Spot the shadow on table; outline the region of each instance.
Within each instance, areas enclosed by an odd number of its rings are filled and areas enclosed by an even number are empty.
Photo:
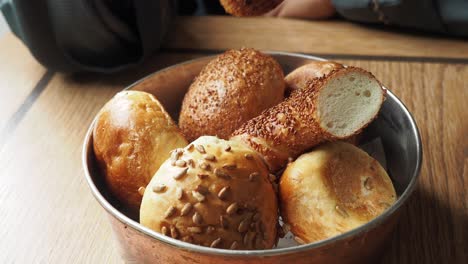
[[[393,236],[389,249],[383,256],[382,263],[399,263],[403,264],[408,263],[468,263],[468,256],[466,251],[468,244],[468,213],[461,208],[449,208],[448,203],[427,190],[424,190],[420,184],[413,194],[402,212],[399,223]],[[455,244],[457,247],[450,247]]]

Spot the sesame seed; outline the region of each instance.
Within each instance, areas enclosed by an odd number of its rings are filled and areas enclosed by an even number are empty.
[[[196,145],[195,147],[196,149],[199,153],[204,154],[206,153],[205,149],[203,145]]]
[[[250,224],[250,220],[251,219],[247,218],[240,222],[240,223],[238,227],[238,232],[242,233],[246,232],[249,228]]]
[[[156,185],[152,188],[153,192],[160,193],[165,191],[166,190],[166,186],[163,184],[159,184],[157,185]]]
[[[177,160],[171,160],[171,166],[177,166],[175,165],[176,161]]]
[[[206,154],[204,157],[205,160],[211,161],[215,161],[216,159],[216,157],[212,154]]]
[[[221,238],[218,238],[216,239],[211,243],[210,247],[213,248],[219,246],[221,244],[222,240]]]
[[[256,221],[260,218],[260,214],[258,212],[254,214],[252,218],[255,222]]]
[[[183,242],[192,243],[193,243],[193,238],[190,236],[184,236],[182,239]]]
[[[239,208],[237,203],[232,203],[231,206],[230,204],[226,210],[226,213],[229,215],[231,215],[237,212],[238,208]]]
[[[222,170],[218,168],[217,167],[214,171],[215,175],[218,177],[225,179],[229,179],[231,178],[230,175],[229,175]]]
[[[228,223],[227,219],[223,216],[221,214],[220,219],[220,221],[221,227],[225,229],[226,228],[228,227]]]
[[[228,170],[232,170],[237,168],[237,165],[235,164],[225,164],[221,167]]]
[[[250,174],[249,177],[249,181],[255,181],[256,179],[259,175],[259,174],[258,172],[254,172]]]
[[[292,157],[288,157],[288,163],[292,163],[294,160]]]
[[[179,167],[185,167],[187,163],[185,162],[187,161],[181,160],[177,160],[175,163],[176,166]]]
[[[192,194],[195,199],[200,202],[203,202],[205,200],[205,196],[197,191],[192,191]]]
[[[161,229],[161,233],[166,236],[169,236],[169,231],[166,226],[163,226]]]
[[[196,224],[202,224],[203,220],[201,216],[198,212],[195,212],[195,213],[192,217],[193,222]]]
[[[238,243],[239,242],[235,241],[231,244],[230,249],[233,250],[234,250],[238,248]]]
[[[248,160],[252,160],[253,159],[253,155],[249,153],[245,154],[244,157]]]
[[[231,146],[229,145],[228,145],[223,149],[227,152],[229,152],[231,150]]]
[[[138,188],[138,193],[142,196],[143,196],[146,188],[142,186]]]
[[[189,168],[184,168],[186,169],[181,170],[174,175],[173,178],[177,180],[180,179],[187,173],[188,169]]]
[[[222,200],[224,200],[227,196],[228,192],[230,189],[230,187],[228,186],[226,186],[222,188],[218,193],[218,198]]]
[[[175,226],[171,226],[170,230],[171,232],[171,237],[176,239],[179,235],[179,233],[176,227]]]
[[[178,187],[177,186],[176,193],[176,197],[179,201],[180,200],[183,198],[183,192],[182,188]]]
[[[255,239],[256,233],[252,232],[247,232],[244,236],[243,241],[244,245],[249,246],[253,241]]]
[[[347,212],[342,208],[340,206],[336,205],[335,208],[338,213],[343,217],[345,217],[345,218],[349,216]]]
[[[164,215],[165,220],[166,219],[169,218],[175,214],[176,210],[177,209],[173,206],[170,206],[166,211]]]
[[[187,230],[191,233],[199,234],[202,233],[202,228],[200,227],[195,226],[193,227],[188,227]]]
[[[189,214],[189,213],[192,209],[193,207],[191,203],[186,203],[181,210],[181,216],[185,216],[185,215]]]

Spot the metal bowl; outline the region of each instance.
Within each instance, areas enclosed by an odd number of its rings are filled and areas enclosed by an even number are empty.
[[[118,205],[107,193],[96,166],[92,146],[92,137],[93,121],[85,137],[83,149],[83,163],[86,179],[94,196],[107,212],[123,258],[126,262],[145,263],[293,263],[353,263],[372,262],[379,258],[398,219],[399,213],[403,205],[414,190],[420,170],[422,158],[422,149],[420,137],[415,121],[401,101],[388,90],[387,98],[378,117],[365,131],[365,138],[380,137],[383,145],[387,163],[387,170],[393,182],[399,198],[391,207],[378,217],[364,225],[343,234],[310,244],[291,247],[266,250],[240,250],[236,251],[203,247],[179,241],[155,232],[141,225],[137,221],[118,209]],[[166,68],[151,75],[126,88],[150,92],[156,96],[176,121],[183,97],[193,79],[212,57],[205,57]],[[298,54],[269,52],[282,66],[286,74],[292,70],[311,61],[324,60],[320,58]]]

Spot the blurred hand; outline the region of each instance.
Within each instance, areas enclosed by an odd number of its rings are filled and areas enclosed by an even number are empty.
[[[330,0],[283,0],[285,1],[271,11],[265,14],[267,16],[286,17],[306,19],[326,19],[332,17],[335,13],[335,9],[332,4]]]

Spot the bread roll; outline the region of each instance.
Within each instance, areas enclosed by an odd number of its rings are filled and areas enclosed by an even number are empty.
[[[242,0],[220,0],[220,1],[226,12],[232,15],[237,16],[257,16],[262,15],[273,9],[280,4],[284,0],[254,0],[250,1]]]
[[[288,88],[292,91],[299,89],[304,89],[311,85],[316,79],[324,77],[330,73],[334,70],[343,68],[343,65],[335,62],[329,61],[315,61],[299,67],[290,73],[284,78]]]
[[[222,140],[215,137],[205,136],[193,142],[183,149],[176,149],[172,154],[171,158],[165,162],[157,172],[146,189],[140,211],[140,220],[141,224],[162,234],[190,243],[211,247],[229,249],[259,249],[272,248],[276,241],[278,211],[276,195],[268,178],[268,169],[259,156],[254,152],[244,146]]]
[[[283,100],[285,88],[284,77],[281,67],[272,57],[252,49],[229,50],[212,60],[201,72],[190,87],[183,101],[179,122],[180,128],[188,140],[192,141],[203,135],[212,135],[227,139],[231,133],[246,121],[258,115],[264,110],[277,104]]]
[[[375,218],[394,203],[396,199],[396,194],[390,178],[378,162],[363,151],[349,143],[339,142],[323,144],[311,152],[300,156],[297,160],[288,165],[280,180],[280,206],[283,219],[290,227],[292,233],[301,240],[307,243],[325,239],[345,232],[360,226]]]
[[[385,93],[379,81],[370,73],[362,69],[353,67],[348,67],[335,70],[326,76],[315,80],[309,87],[297,91],[284,101],[245,123],[233,133],[231,140],[240,141],[247,145],[262,155],[273,173],[286,165],[288,158],[295,158],[310,148],[324,142],[345,139],[357,134],[376,117],[385,97]]]
[[[96,159],[104,177],[105,182],[112,195],[131,213],[138,213],[139,208],[142,197],[138,192],[139,187],[145,187],[159,167],[169,156],[170,150],[179,147],[183,147],[188,144],[173,121],[153,95],[144,92],[132,91],[125,91],[117,94],[108,102],[98,114],[93,133],[93,145]]]

